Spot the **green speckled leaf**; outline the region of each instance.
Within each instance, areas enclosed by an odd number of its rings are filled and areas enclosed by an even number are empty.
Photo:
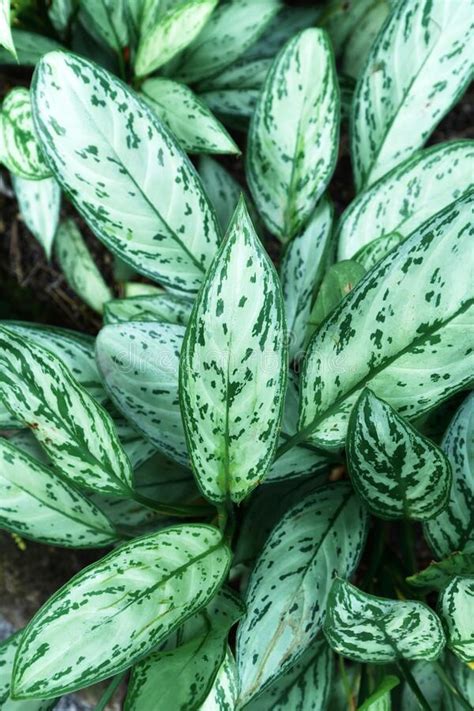
[[[407,423],[393,408],[366,388],[353,408],[349,423],[347,446],[349,470],[353,485],[372,513],[382,518],[389,519],[405,518],[419,520],[426,520],[432,518],[445,508],[449,498],[452,479],[450,463],[441,450]]]
[[[236,666],[230,650],[228,650],[224,661],[217,675],[212,688],[200,711],[235,711],[238,693],[238,684]]]
[[[144,99],[158,116],[168,127],[172,131],[182,147],[186,152],[197,153],[239,154],[240,150],[221,123],[215,118],[204,103],[185,85],[178,82],[162,78],[152,78],[143,83],[141,90]]]
[[[17,651],[21,637],[21,630],[7,639],[0,644],[0,706],[3,711],[52,711],[58,701],[50,700],[33,699],[22,701],[12,700],[10,692],[11,679],[16,651]]]
[[[19,698],[38,696],[50,697],[86,686],[119,673],[147,655],[190,616],[207,604],[221,586],[230,562],[230,553],[216,528],[203,525],[182,525],[168,528],[125,545],[83,570],[49,599],[26,627],[21,640],[13,676],[13,692]],[[64,655],[63,639],[69,639],[68,654]]]
[[[278,12],[267,26],[264,33],[261,36],[245,53],[242,58],[242,61],[251,61],[265,59],[273,59],[280,49],[284,46],[286,42],[298,32],[315,25],[321,13],[321,7],[318,5],[301,6],[293,3],[290,6],[283,4]]]
[[[250,127],[247,157],[247,175],[250,189],[258,209],[268,229],[284,242],[290,240],[306,223],[330,180],[337,159],[339,119],[339,95],[331,47],[324,31],[317,29],[309,29],[300,33],[288,42],[275,59],[269,72]]]
[[[14,88],[6,96],[2,105],[0,129],[2,133],[2,160],[13,174],[26,179],[39,180],[49,177],[51,173],[45,162],[35,131],[32,118],[32,108],[29,91],[24,88]]]
[[[114,299],[104,304],[104,323],[109,324],[122,323],[130,321],[155,321],[163,323],[179,324],[184,326],[188,323],[192,308],[193,302],[189,297],[170,294],[158,294],[154,295],[142,295],[120,299]]]
[[[29,180],[13,175],[12,180],[22,219],[28,228],[43,247],[48,259],[51,255],[52,245],[58,224],[61,199],[61,192],[58,184],[54,178],[48,178],[41,180]]]
[[[34,66],[39,59],[45,54],[50,51],[61,49],[61,45],[49,37],[45,37],[35,33],[13,28],[12,33],[13,39],[17,53],[19,65]],[[13,55],[0,47],[0,65],[17,64],[17,61]]]
[[[183,464],[188,463],[188,457],[178,398],[178,378],[179,358],[185,330],[183,326],[163,323],[130,322],[105,326],[99,333],[96,343],[97,363],[109,395],[116,406],[129,422],[166,455]]]
[[[247,89],[227,89],[208,91],[201,93],[200,97],[212,112],[219,116],[226,125],[241,131],[246,131],[248,126],[249,119],[253,115],[259,97],[261,92],[260,89],[251,88]]]
[[[216,249],[219,238],[215,216],[208,203],[196,172],[167,129],[139,97],[105,70],[75,55],[54,52],[45,56],[37,67],[33,83],[33,110],[37,131],[50,164],[58,180],[96,235],[113,251],[143,274],[175,288],[193,292],[197,290]],[[104,133],[104,126],[112,129]]]
[[[53,545],[81,548],[106,546],[118,540],[118,536],[114,528],[103,513],[84,496],[52,470],[40,463],[6,440],[0,438],[0,527],[36,541]]]
[[[0,46],[4,47],[13,57],[17,56],[10,25],[10,0],[0,0]]]
[[[440,558],[461,550],[474,552],[474,394],[471,394],[461,406],[450,424],[442,442],[441,446],[452,466],[453,478],[449,501],[446,510],[433,520],[426,523],[424,527],[424,534],[434,554]]]
[[[250,579],[246,594],[247,614],[239,625],[237,651],[242,703],[248,702],[281,674],[290,669],[317,635],[322,623],[331,582],[336,575],[350,576],[358,563],[364,545],[367,525],[367,515],[361,503],[354,495],[349,483],[337,483],[322,487],[295,506],[282,518],[270,535]]]
[[[337,234],[338,248],[338,259],[350,259],[363,247],[383,236],[388,236],[394,233],[407,237],[435,214],[448,206],[457,199],[473,189],[474,181],[471,168],[474,158],[474,141],[457,141],[440,144],[419,151],[392,170],[375,184],[356,197],[342,215]]]
[[[272,63],[271,59],[250,60],[240,59],[231,65],[218,74],[208,79],[204,80],[197,85],[197,91],[202,92],[221,89],[223,90],[232,89],[236,90],[249,89],[257,89],[262,88],[270,67]]]
[[[357,86],[353,106],[351,145],[355,181],[358,189],[371,184],[422,146],[436,125],[458,99],[472,76],[472,55],[474,4],[471,0],[453,3],[442,0],[402,0],[397,3],[372,48]]]
[[[199,162],[199,173],[211,203],[214,207],[222,232],[225,233],[229,225],[238,203],[239,198],[243,191],[241,187],[228,171],[218,162],[207,156],[202,156]]]
[[[362,74],[369,52],[389,13],[391,0],[375,0],[368,8],[363,17],[357,22],[352,31],[344,48],[344,52],[341,66],[344,73],[356,79]],[[351,7],[356,8],[365,2],[353,2]]]
[[[336,55],[341,54],[342,50],[353,32],[359,25],[367,13],[374,4],[374,0],[329,0],[325,4],[324,9],[319,22],[329,34]]]
[[[210,604],[187,623],[177,634],[178,638],[175,645],[165,645],[164,649],[152,654],[134,667],[128,687],[128,692],[123,711],[155,711],[160,707],[169,711],[183,709],[187,711],[199,711],[210,692],[225,658],[227,649],[227,637],[229,630],[244,613],[243,605],[230,590],[223,589]]]
[[[82,23],[94,37],[96,36],[109,47],[116,52],[120,52],[128,43],[128,28],[126,19],[125,8],[127,0],[79,0],[80,8],[79,16]]]
[[[438,603],[438,610],[446,631],[447,645],[458,658],[467,663],[474,663],[474,619],[473,615],[474,605],[474,576],[472,577],[455,577],[441,593]]]
[[[197,298],[186,334],[180,362],[180,388],[181,409],[190,457],[200,487],[207,498],[216,503],[230,499],[241,502],[264,477],[271,463],[280,427],[287,379],[287,355],[284,336],[285,328],[281,289],[277,275],[256,234],[242,199],[238,206],[226,237],[207,275],[202,289]]]
[[[364,662],[387,663],[402,659],[416,659],[433,660],[438,658],[445,644],[445,639],[440,621],[433,611],[426,605],[420,602],[392,600],[368,595],[340,578],[333,582],[329,595],[324,630],[328,642],[335,651],[352,660]]]
[[[56,355],[34,341],[5,327],[0,327],[0,397],[12,414],[29,427],[59,472],[74,482],[93,490],[125,495],[130,491],[132,474],[129,461],[120,444],[113,422],[108,414],[73,377],[71,372]]]
[[[412,586],[431,590],[433,589],[438,590],[446,586],[451,579],[456,576],[474,576],[474,550],[472,551],[463,551],[455,552],[438,562],[434,561],[430,563],[430,565],[420,572],[407,578],[407,582]]]
[[[387,255],[393,249],[404,241],[405,237],[397,232],[393,232],[379,237],[363,246],[354,256],[354,260],[364,267],[367,271],[373,267]]]
[[[139,42],[134,65],[136,75],[140,77],[150,74],[167,62],[188,45],[200,32],[208,20],[219,0],[183,0],[173,5],[151,25],[147,27]]]
[[[300,438],[311,437],[318,446],[336,447],[344,444],[349,414],[363,387],[367,386],[409,419],[419,416],[467,385],[472,376],[467,356],[471,349],[464,337],[473,315],[470,268],[472,233],[472,198],[467,196],[427,222],[366,275],[345,298],[315,334],[310,343],[301,382],[302,405],[300,415]]]

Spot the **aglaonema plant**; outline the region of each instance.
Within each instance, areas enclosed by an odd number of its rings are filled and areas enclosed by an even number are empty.
[[[20,631],[0,645],[1,709],[35,711],[53,708],[64,694],[111,679],[97,709],[105,709],[120,684],[126,686],[125,711],[288,711],[312,709],[470,709],[474,703],[472,602],[474,598],[474,399],[468,392],[472,382],[472,285],[473,141],[457,141],[421,148],[431,131],[460,95],[471,72],[467,23],[471,3],[407,0],[396,3],[328,3],[318,18],[309,11],[267,3],[192,1],[179,3],[104,2],[95,16],[91,3],[52,3],[50,18],[65,43],[80,12],[116,55],[113,70],[76,53],[54,49],[38,59],[30,90],[14,89],[2,109],[2,158],[13,174],[47,186],[56,215],[60,190],[99,240],[133,270],[151,281],[149,294],[115,298],[90,260],[75,221],[63,221],[55,238],[58,260],[79,294],[105,317],[97,338],[64,329],[13,321],[0,322],[0,491],[0,527],[46,545],[107,550],[58,590]],[[197,128],[194,148],[152,104],[146,85],[178,79],[215,94],[260,63],[266,63],[251,113],[245,160],[248,189],[209,157],[200,156],[197,169],[186,152],[205,153],[203,128]],[[337,161],[341,116],[341,95],[336,60],[357,80],[351,105],[350,138],[357,196],[339,217],[327,192]],[[282,244],[282,259],[269,259],[271,239]],[[367,42],[356,28],[361,19],[369,29]],[[2,24],[1,42],[11,49]]]

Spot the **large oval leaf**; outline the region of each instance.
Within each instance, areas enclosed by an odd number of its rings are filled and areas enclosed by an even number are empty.
[[[164,293],[155,295],[142,295],[112,300],[104,304],[104,323],[109,324],[122,323],[130,321],[153,321],[183,325],[188,323],[193,303],[192,299],[188,297]]]
[[[21,216],[27,227],[44,248],[48,260],[51,255],[52,246],[59,220],[59,214],[61,198],[61,192],[57,181],[53,178],[47,178],[43,180],[28,180],[12,174],[12,182],[19,206]]]
[[[452,480],[450,464],[443,452],[429,440],[422,436],[402,418],[397,414],[395,410],[369,390],[364,390],[354,408],[350,418],[347,444],[349,468],[352,482],[372,513],[382,518],[406,518],[420,520],[432,518],[445,508],[448,500]]]
[[[196,172],[167,129],[139,97],[105,70],[75,55],[53,52],[45,56],[38,65],[33,82],[33,110],[36,128],[49,163],[60,183],[96,235],[111,249],[139,272],[170,286],[187,291],[196,291],[217,247],[218,229],[215,216],[206,199]]]
[[[284,336],[285,328],[281,290],[277,275],[255,233],[243,201],[240,201],[226,238],[211,267],[195,304],[184,342],[180,363],[180,391],[181,409],[190,456],[200,488],[210,501],[221,502],[229,498],[239,503],[265,477],[276,445],[283,408],[287,375],[287,356]]]
[[[315,334],[310,344],[302,376],[302,399],[299,440],[314,434],[316,444],[331,447],[342,445],[345,439],[349,414],[362,388],[368,386],[405,416],[412,418],[422,414],[467,384],[472,376],[468,363],[469,345],[460,335],[468,328],[472,312],[472,287],[469,268],[471,252],[472,214],[473,198],[467,196],[425,224],[396,249],[391,252],[357,284]]]
[[[358,188],[369,185],[421,147],[433,129],[461,95],[472,74],[473,2],[469,0],[453,4],[442,0],[402,0],[395,7],[372,48],[355,93],[353,107],[351,145],[355,181]],[[403,61],[402,57],[410,57],[411,61]]]
[[[350,576],[357,565],[365,541],[367,518],[365,510],[347,482],[323,486],[295,506],[282,518],[270,535],[250,579],[246,595],[247,614],[239,625],[237,657],[241,687],[241,703],[247,702],[293,665],[316,636],[321,626],[331,583],[335,575]]]
[[[217,529],[203,525],[183,525],[168,528],[125,545],[82,571],[50,598],[25,628],[17,655],[12,687],[16,697],[23,698],[38,696],[50,697],[86,686],[120,672],[148,654],[189,617],[207,604],[222,584],[230,563],[230,553]],[[64,655],[64,638],[69,640],[68,654]]]
[[[20,631],[9,638],[0,644],[0,706],[3,711],[51,711],[55,706],[57,702],[53,700],[32,699],[27,701],[17,701],[12,699],[10,694],[11,680],[15,656],[17,650],[20,642],[22,632]]]
[[[331,46],[323,30],[309,29],[300,33],[288,42],[274,61],[267,77],[250,126],[247,159],[247,173],[250,189],[258,209],[268,229],[284,242],[290,240],[307,221],[329,181],[336,162],[338,145],[339,109],[338,89]]]
[[[324,627],[324,632],[329,643],[336,652],[356,661],[382,663],[386,663],[402,659],[417,659],[432,660],[438,658],[445,644],[445,640],[441,624],[435,613],[426,605],[420,602],[392,600],[369,595],[343,580],[337,579],[333,583],[329,596]]]
[[[442,592],[438,604],[438,608],[446,629],[447,645],[461,660],[467,663],[474,663],[474,620],[473,616],[474,602],[474,577],[455,577]]]
[[[39,180],[49,177],[51,173],[46,164],[33,126],[31,100],[29,91],[24,88],[15,88],[8,93],[2,105],[0,128],[2,135],[0,139],[2,146],[2,160],[12,173],[26,179]]]
[[[466,193],[473,189],[472,163],[474,159],[474,141],[457,141],[437,145],[418,152],[389,172],[374,185],[353,200],[341,218],[337,235],[339,260],[351,258],[364,246],[385,235],[396,234],[407,237],[425,221]]]

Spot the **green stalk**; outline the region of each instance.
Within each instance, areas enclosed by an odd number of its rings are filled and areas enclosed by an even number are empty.
[[[98,703],[95,707],[94,711],[105,711],[106,708],[109,702],[113,697],[119,686],[125,677],[128,672],[128,669],[124,672],[114,677],[106,689],[104,693],[101,697]]]

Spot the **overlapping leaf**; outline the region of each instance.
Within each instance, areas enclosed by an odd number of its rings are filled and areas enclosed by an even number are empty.
[[[291,39],[275,59],[268,75],[250,127],[247,158],[247,175],[250,189],[260,214],[269,230],[284,242],[290,240],[306,223],[325,189],[335,166],[338,145],[339,103],[338,90],[332,53],[328,38],[322,30],[308,28]]]
[[[441,593],[438,604],[438,609],[446,630],[447,645],[459,659],[465,662],[470,663],[474,662],[474,620],[473,616],[474,602],[474,576],[472,577],[455,577]]]
[[[19,645],[22,633],[20,631],[1,643],[0,644],[0,704],[3,711],[51,711],[56,704],[56,700],[48,700],[32,699],[28,701],[17,701],[12,699],[10,693],[11,679],[16,651]]]
[[[75,9],[75,0],[52,0],[48,9],[48,15],[54,28],[61,36],[65,34],[67,30]],[[100,11],[104,7],[106,7],[105,3],[100,3]],[[82,3],[83,7],[85,4],[83,1]]]
[[[184,326],[188,323],[192,308],[193,302],[190,297],[164,293],[155,295],[142,295],[112,300],[104,304],[104,320],[106,324],[122,323],[130,321],[155,321],[180,325]]]
[[[120,672],[151,652],[178,626],[209,602],[221,585],[227,572],[230,556],[218,530],[210,526],[190,524],[168,528],[125,545],[82,571],[50,598],[29,623],[22,635],[13,677],[13,692],[17,698],[48,697],[83,687]],[[63,641],[69,639],[68,655],[64,655]]]
[[[199,162],[199,173],[211,203],[214,207],[222,232],[225,233],[229,225],[239,200],[242,190],[240,186],[232,176],[221,164],[209,157],[203,156]]]
[[[18,202],[22,218],[28,228],[44,248],[48,260],[51,255],[53,241],[59,221],[59,214],[61,198],[61,192],[58,184],[54,178],[48,178],[41,180],[28,180],[24,178],[12,175],[13,185]]]
[[[1,115],[0,126],[2,149],[2,160],[13,174],[26,179],[39,180],[49,177],[51,173],[44,160],[42,152],[37,139],[33,125],[31,104],[29,90],[17,87],[11,90],[3,101]]]
[[[347,0],[329,0],[325,5],[323,14],[320,20],[321,25],[325,28],[331,39],[336,55],[339,55],[346,44],[352,33],[359,25],[366,14],[374,4],[374,0],[359,0],[356,2],[347,2]]]
[[[125,8],[127,0],[95,0],[79,0],[80,8],[80,17],[83,24],[93,35],[97,36],[109,47],[116,52],[120,52],[128,43],[128,28],[126,19]]]
[[[443,686],[438,676],[435,671],[433,663],[421,660],[412,663],[410,670],[417,684],[430,707],[434,709],[442,708],[443,698]],[[409,685],[405,683],[402,693],[401,702],[403,711],[419,711],[420,707],[418,700]]]
[[[474,551],[463,551],[455,552],[440,561],[432,561],[430,565],[420,572],[407,578],[408,582],[415,587],[439,590],[447,585],[452,578],[458,576],[474,576]]]
[[[294,5],[288,6],[283,4],[276,15],[272,19],[259,39],[249,47],[242,57],[242,62],[249,61],[267,59],[273,59],[286,42],[297,33],[316,24],[321,12],[321,7],[314,5],[304,6]]]
[[[248,702],[281,674],[291,668],[316,636],[322,622],[331,581],[336,575],[349,576],[357,564],[364,545],[367,521],[365,510],[346,482],[322,487],[295,506],[281,519],[270,535],[251,576],[246,594],[247,614],[239,625],[237,653],[242,703]]]
[[[342,64],[342,71],[357,80],[362,73],[370,50],[389,13],[391,8],[390,4],[391,0],[375,0],[368,8],[364,15],[354,27],[345,46]],[[364,2],[352,3],[352,11],[358,11],[358,6],[364,5]]]
[[[238,693],[238,682],[235,661],[232,656],[232,653],[228,650],[224,661],[218,673],[213,686],[207,698],[199,711],[234,711],[236,705]]]
[[[12,35],[17,54],[17,59],[9,52],[0,47],[0,65],[17,64],[28,66],[34,66],[41,57],[48,52],[61,49],[61,45],[53,39],[34,33],[14,28],[12,31]]]
[[[74,55],[54,52],[45,56],[38,65],[33,83],[33,109],[37,131],[50,164],[57,178],[93,231],[105,244],[139,272],[170,286],[187,291],[196,292],[217,247],[218,229],[214,213],[208,204],[196,172],[169,132],[143,101],[105,70]]]
[[[276,445],[283,407],[287,375],[287,356],[284,336],[285,328],[281,290],[277,275],[255,233],[243,201],[240,201],[225,241],[214,260],[196,302],[186,334],[180,364],[180,389],[181,408],[190,457],[201,489],[211,501],[222,502],[229,498],[239,503],[265,477]]]
[[[367,270],[371,269],[393,249],[403,242],[405,239],[404,235],[394,232],[386,235],[382,235],[374,240],[361,247],[354,256],[354,261],[360,264]]]

